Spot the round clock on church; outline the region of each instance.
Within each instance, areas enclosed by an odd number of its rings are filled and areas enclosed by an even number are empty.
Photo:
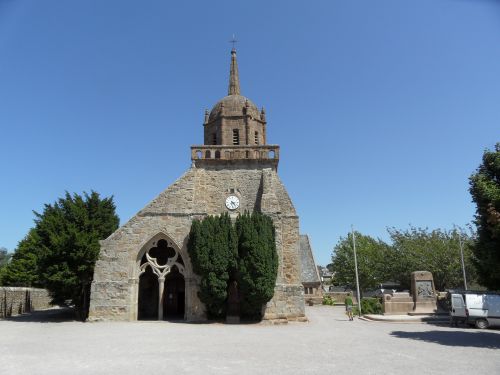
[[[240,204],[239,198],[237,196],[231,195],[226,198],[225,203],[226,207],[230,210],[234,210],[238,208]]]

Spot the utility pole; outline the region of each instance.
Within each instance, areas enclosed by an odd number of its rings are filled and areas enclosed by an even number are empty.
[[[357,258],[356,249],[355,236],[354,229],[353,225],[351,225],[352,236],[354,255],[355,271],[356,281],[357,295],[358,307],[359,315],[360,317],[362,313],[361,306],[361,301],[360,297],[359,280],[358,273]]]
[[[458,233],[459,243],[461,258],[461,262],[463,274],[464,286],[465,290],[467,290],[467,284],[465,267],[464,263],[463,244],[461,236],[461,233]]]

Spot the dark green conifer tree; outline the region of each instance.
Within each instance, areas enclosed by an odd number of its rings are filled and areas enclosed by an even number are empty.
[[[274,226],[271,218],[258,212],[254,212],[251,214],[245,213],[237,218],[235,225],[238,236],[238,281],[240,296],[240,303],[241,315],[246,318],[253,319],[261,319],[264,304],[270,300],[273,296],[277,275],[278,264],[279,262],[276,247]]]
[[[43,213],[35,213],[36,233],[39,238],[38,259],[39,276],[43,284],[50,292],[55,303],[60,303],[66,300],[72,301],[80,318],[86,320],[90,295],[90,287],[93,277],[94,266],[99,254],[100,245],[98,241],[106,238],[118,228],[119,220],[115,212],[115,206],[112,197],[101,199],[97,192],[92,191],[90,195],[85,192],[83,197],[77,194],[66,193],[65,197],[61,198],[52,205],[46,204]]]
[[[11,286],[38,287],[42,286],[39,275],[38,260],[39,238],[35,229],[33,227],[28,233],[24,239],[19,242],[18,246],[13,255],[11,260],[2,271],[0,278],[0,285]]]
[[[188,249],[193,267],[193,271],[201,277],[199,297],[206,307],[208,318],[217,319],[225,317],[228,287],[229,282],[235,273],[237,264],[236,260],[237,252],[237,238],[229,216],[227,213],[217,217],[209,216],[200,221],[195,220],[192,225],[188,242]]]

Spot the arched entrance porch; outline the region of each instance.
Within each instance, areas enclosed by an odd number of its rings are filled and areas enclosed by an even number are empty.
[[[152,320],[183,319],[185,311],[185,274],[184,261],[178,251],[165,239],[161,239],[153,243],[153,247],[146,250],[141,259],[139,269],[138,308],[138,320]]]

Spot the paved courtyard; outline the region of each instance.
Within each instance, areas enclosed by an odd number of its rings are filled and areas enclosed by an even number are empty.
[[[344,315],[342,307],[317,306],[306,308],[310,323],[292,323],[280,326],[260,325],[191,324],[163,322],[105,323],[55,322],[45,319],[27,319],[23,317],[9,321],[0,321],[0,374],[235,374],[444,374],[500,374],[500,330],[482,330],[458,328],[422,323],[398,323],[357,321],[349,322]]]

